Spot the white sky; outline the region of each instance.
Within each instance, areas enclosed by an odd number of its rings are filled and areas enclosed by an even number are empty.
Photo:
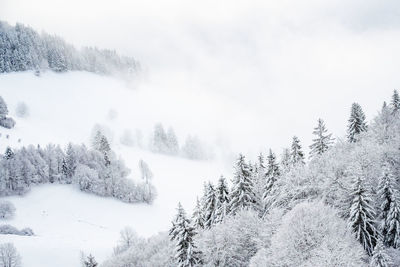
[[[362,105],[369,120],[379,110],[382,104],[400,84],[400,1],[344,0],[322,1],[315,0],[295,1],[273,1],[163,0],[115,0],[111,1],[91,0],[0,0],[0,19],[13,24],[18,21],[49,33],[54,33],[77,45],[92,45],[116,49],[121,53],[136,57],[148,70],[148,86],[170,91],[178,97],[184,91],[181,101],[196,101],[195,97],[184,98],[192,92],[211,92],[219,97],[205,102],[205,109],[216,109],[215,104],[224,107],[224,103],[214,99],[224,99],[244,113],[241,119],[229,118],[230,122],[225,131],[233,133],[230,137],[231,143],[240,143],[239,147],[250,151],[265,147],[281,148],[289,143],[292,135],[298,135],[305,146],[310,144],[312,130],[318,117],[323,117],[330,131],[339,136],[344,134],[351,103],[357,101]],[[224,128],[224,122],[219,121],[212,124]],[[199,122],[199,128],[206,128],[205,122]],[[171,116],[170,125],[176,119]]]

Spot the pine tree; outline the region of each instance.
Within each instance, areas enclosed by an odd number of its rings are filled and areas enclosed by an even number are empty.
[[[332,134],[327,134],[327,130],[324,122],[322,119],[318,119],[318,126],[314,129],[313,133],[316,137],[313,141],[312,145],[310,147],[310,158],[314,157],[314,156],[323,154],[325,152],[329,149],[333,142]]]
[[[399,193],[396,187],[396,182],[393,176],[389,167],[385,166],[383,172],[383,174],[379,181],[378,192],[377,192],[380,203],[380,214],[379,218],[380,222],[380,229],[384,244],[387,246],[390,246],[396,248],[400,246],[400,213],[399,198],[398,200]]]
[[[349,142],[353,143],[357,141],[358,139],[358,135],[363,132],[367,131],[367,127],[366,118],[364,113],[361,107],[358,103],[353,103],[352,105],[350,119],[349,117],[348,124],[347,135]]]
[[[251,177],[251,173],[243,155],[240,155],[237,161],[236,166],[236,171],[233,180],[233,186],[231,195],[230,206],[230,213],[235,214],[238,210],[247,208],[251,208],[255,203],[255,196],[253,190],[253,183]]]
[[[98,264],[93,256],[90,254],[84,262],[85,267],[94,267],[98,266]]]
[[[67,181],[67,183],[71,183],[71,179],[75,172],[75,170],[77,166],[77,159],[75,153],[75,152],[71,143],[69,143],[69,144],[66,151],[66,155],[63,161],[62,169]]]
[[[5,119],[8,114],[8,109],[6,104],[3,98],[0,95],[0,120],[3,119]]]
[[[291,161],[290,150],[287,148],[285,148],[281,156],[281,160],[280,164],[282,168],[282,170],[287,172],[290,169],[291,165]]]
[[[178,140],[176,136],[175,132],[172,127],[170,127],[167,132],[167,141],[168,153],[172,155],[177,155],[179,151],[179,147]]]
[[[265,178],[265,185],[263,195],[263,200],[265,200],[270,193],[275,183],[280,175],[279,165],[278,165],[276,161],[276,157],[270,148],[269,153],[267,160],[268,162],[266,175]]]
[[[302,150],[302,148],[300,144],[300,140],[295,136],[294,136],[292,141],[291,150],[290,154],[291,160],[292,165],[301,164],[305,164],[304,159],[304,154]]]
[[[400,108],[400,98],[399,94],[397,90],[394,90],[392,97],[392,101],[391,103],[393,110],[393,112],[397,112]]]
[[[204,215],[204,224],[205,228],[211,228],[214,224],[216,219],[217,203],[217,198],[216,191],[214,187],[210,181],[207,185],[207,187],[204,202],[204,211],[203,209]]]
[[[261,169],[265,169],[265,167],[266,169],[264,156],[261,152],[257,158],[258,160],[258,168]]]
[[[167,153],[168,151],[168,138],[163,126],[161,123],[155,124],[153,137],[152,144],[152,148],[155,152],[160,153]]]
[[[393,263],[391,257],[386,253],[384,245],[382,241],[380,240],[379,240],[376,245],[373,252],[370,263],[370,267],[389,267],[393,266]]]
[[[194,229],[191,225],[190,220],[186,218],[186,214],[181,204],[179,202],[178,207],[178,212],[173,222],[172,223],[173,225],[169,232],[171,240],[176,242],[175,253],[174,257],[176,261],[177,267],[187,267],[196,266],[200,261],[200,253],[196,249],[193,238],[196,233]]]
[[[204,229],[204,219],[202,207],[200,203],[200,201],[198,197],[196,200],[196,205],[193,212],[192,217],[193,225],[195,228],[196,229]]]
[[[13,151],[10,147],[7,147],[4,155],[4,159],[8,160],[14,158],[15,155]]]
[[[372,255],[373,248],[375,247],[377,239],[377,232],[374,224],[375,220],[375,213],[371,205],[372,200],[369,194],[365,188],[361,176],[358,171],[356,171],[352,191],[350,196],[351,198],[350,208],[349,225],[354,234],[356,239],[362,244],[368,255]]]
[[[227,186],[226,180],[222,175],[218,181],[218,184],[216,190],[217,204],[216,217],[215,222],[218,223],[222,222],[224,219],[229,213],[229,204],[230,200],[229,193],[228,184]]]

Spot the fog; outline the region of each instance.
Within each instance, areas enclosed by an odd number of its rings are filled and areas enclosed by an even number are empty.
[[[169,110],[159,110],[159,120],[170,125],[176,125],[177,131],[196,132],[210,139],[222,139],[236,151],[255,153],[260,149],[271,147],[279,152],[284,147],[289,145],[291,136],[298,134],[305,148],[311,141],[311,132],[319,117],[324,119],[329,130],[339,137],[345,134],[351,102],[360,102],[370,121],[400,82],[400,3],[396,1],[346,1],[342,0],[326,1],[309,0],[303,1],[195,1],[173,0],[139,1],[117,0],[110,1],[88,0],[0,0],[0,19],[11,23],[20,22],[31,26],[35,29],[57,34],[74,44],[116,49],[121,53],[135,57],[142,63],[144,73],[136,90],[146,90],[154,95],[155,102],[148,104],[157,109],[157,102],[169,102],[160,106]]]

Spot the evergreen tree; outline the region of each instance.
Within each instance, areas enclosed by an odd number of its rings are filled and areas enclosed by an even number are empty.
[[[7,147],[5,152],[4,157],[6,160],[9,160],[15,157],[13,156],[15,155],[13,151],[10,147]]]
[[[356,171],[352,191],[350,197],[351,197],[350,210],[349,222],[349,226],[354,234],[356,239],[362,244],[368,255],[372,255],[373,248],[375,247],[377,239],[377,232],[374,224],[375,220],[375,213],[371,205],[372,201],[371,197],[367,191],[363,183],[361,176],[358,171]]]
[[[318,126],[314,129],[313,133],[316,137],[313,141],[312,145],[310,147],[310,157],[313,157],[317,155],[320,155],[327,151],[332,144],[333,142],[332,134],[327,134],[327,130],[324,122],[322,119],[318,119]]]
[[[391,103],[393,110],[393,112],[397,112],[400,108],[400,98],[399,94],[397,90],[394,90],[392,97],[392,101]]]
[[[249,167],[246,163],[244,155],[240,155],[237,161],[235,174],[233,180],[233,186],[231,195],[230,206],[230,212],[235,215],[237,211],[241,209],[250,208],[255,204],[255,196],[253,190],[253,183],[251,177],[251,173]]]
[[[400,213],[399,198],[398,200],[399,193],[396,187],[396,182],[393,176],[389,167],[385,166],[383,172],[383,174],[379,181],[378,192],[377,192],[380,203],[380,218],[379,216],[380,224],[380,229],[383,240],[382,240],[386,246],[390,246],[396,248],[400,246]]]
[[[178,140],[174,131],[172,127],[171,126],[168,130],[167,135],[167,141],[168,153],[172,155],[177,155],[179,152],[179,147]]]
[[[175,253],[174,257],[176,261],[177,267],[187,267],[196,266],[200,261],[200,253],[196,249],[193,238],[195,234],[195,230],[191,225],[190,220],[186,218],[186,214],[180,202],[178,205],[177,214],[172,224],[173,225],[169,232],[171,240],[176,242]]]
[[[258,165],[257,170],[259,178],[264,178],[266,170],[266,168],[264,156],[261,152],[257,158],[258,162]]]
[[[284,171],[288,171],[290,169],[291,165],[291,161],[290,150],[287,148],[285,148],[281,156],[281,160],[280,165],[281,163],[282,168]]]
[[[265,161],[264,156],[261,152],[257,158],[258,160],[258,164],[259,168],[261,168],[265,169]]]
[[[98,264],[93,256],[90,254],[84,262],[85,267],[94,267],[98,266]]]
[[[299,163],[301,164],[305,164],[304,159],[304,152],[303,154],[302,148],[300,144],[300,140],[295,136],[294,135],[292,142],[290,156],[292,165],[295,165]]]
[[[216,191],[214,187],[210,181],[207,185],[207,187],[204,202],[204,211],[203,209],[204,215],[204,224],[205,228],[211,228],[214,224],[216,219],[217,203],[217,198]]]
[[[370,263],[370,267],[389,267],[393,266],[393,263],[391,257],[386,253],[384,245],[382,241],[380,240],[379,240],[376,245],[373,252]]]
[[[66,155],[64,159],[63,160],[63,164],[62,168],[63,170],[63,174],[65,175],[67,183],[71,183],[71,179],[75,172],[75,170],[77,166],[77,158],[75,152],[71,143],[69,143],[69,144],[66,151]]]
[[[280,171],[278,163],[276,161],[276,157],[270,148],[269,153],[269,154],[267,158],[268,163],[267,168],[265,184],[263,196],[264,201],[265,200],[271,191],[273,186],[277,180],[277,179],[280,175]]]
[[[230,201],[229,192],[228,186],[226,180],[222,175],[218,181],[218,184],[216,190],[217,203],[216,218],[216,223],[219,223],[223,221],[225,217],[229,214],[229,205]]]
[[[353,103],[352,105],[350,119],[349,117],[348,124],[347,135],[349,142],[353,143],[357,141],[358,139],[358,135],[363,132],[367,131],[367,127],[366,118],[364,113],[361,107],[358,103]]]
[[[8,109],[6,104],[3,98],[0,95],[0,120],[3,119],[5,119],[8,114]]]
[[[106,154],[110,152],[111,150],[109,143],[107,139],[103,134],[100,139],[99,146],[98,150],[104,154]]]
[[[168,151],[168,138],[163,126],[161,123],[155,124],[153,137],[152,144],[152,148],[155,152],[162,153],[167,153]]]
[[[195,228],[196,229],[204,229],[204,219],[202,206],[200,203],[199,198],[197,198],[196,201],[196,205],[194,209],[194,211],[192,217],[193,225]]]

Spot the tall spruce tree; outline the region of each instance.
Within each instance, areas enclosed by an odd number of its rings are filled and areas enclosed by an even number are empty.
[[[236,171],[233,180],[233,186],[231,195],[230,206],[230,213],[235,214],[241,209],[251,208],[255,203],[255,196],[253,190],[253,183],[250,170],[248,165],[245,161],[245,157],[241,154],[238,159],[235,167]]]
[[[396,111],[400,110],[400,98],[399,94],[397,90],[394,90],[392,97],[391,105],[392,105],[393,112],[398,112]]]
[[[261,169],[265,170],[266,166],[265,167],[265,162],[264,155],[261,153],[260,153],[257,158],[258,162],[258,169]]]
[[[62,167],[63,173],[66,179],[67,183],[71,183],[72,176],[74,175],[77,165],[77,157],[71,143],[69,143],[67,148],[65,157],[63,160]]]
[[[300,141],[298,138],[299,137],[294,136],[292,140],[291,149],[290,153],[291,161],[292,165],[301,164],[305,164],[304,159],[305,159],[304,154],[304,153],[301,146]]]
[[[214,187],[211,182],[208,182],[206,189],[206,192],[204,200],[204,211],[203,209],[204,215],[204,224],[205,228],[209,229],[210,228],[214,225],[216,219],[217,203],[217,198],[216,191]]]
[[[276,157],[270,148],[269,153],[269,154],[267,158],[267,169],[265,179],[265,186],[263,196],[264,201],[270,193],[272,189],[272,188],[280,175],[280,171],[278,163],[276,161]]]
[[[313,133],[313,135],[317,136],[313,139],[313,143],[310,146],[310,158],[317,156],[315,155],[320,155],[327,151],[329,149],[333,142],[332,134],[327,134],[327,130],[324,122],[322,119],[318,119],[318,124],[316,128],[315,126]]]
[[[368,254],[368,255],[372,255],[372,253],[377,241],[377,231],[375,227],[375,212],[372,206],[372,199],[365,186],[363,180],[359,171],[355,170],[353,182],[351,195],[349,223],[350,228],[354,234],[356,239],[360,242]]]
[[[196,250],[194,243],[193,237],[195,236],[195,229],[191,225],[190,220],[186,218],[186,214],[180,202],[178,205],[177,214],[172,224],[173,225],[169,232],[171,240],[176,242],[175,253],[174,258],[178,267],[190,267],[198,265],[201,261],[200,252]]]
[[[290,150],[287,148],[285,148],[282,153],[281,157],[281,161],[280,164],[282,168],[281,168],[284,172],[288,172],[286,171],[290,170],[291,165],[291,161]]]
[[[361,107],[358,103],[353,103],[351,108],[351,112],[350,117],[348,121],[348,125],[347,134],[348,141],[352,143],[358,141],[359,135],[361,133],[367,131],[367,127],[366,118],[364,113]]]
[[[222,175],[218,181],[218,184],[216,190],[217,203],[216,214],[216,218],[215,222],[218,223],[222,222],[224,219],[229,213],[229,205],[230,199],[228,186],[226,180]]]
[[[193,226],[197,229],[204,229],[204,218],[202,206],[198,197],[196,200],[196,205],[193,212],[192,216]]]
[[[396,182],[391,170],[388,166],[384,166],[383,170],[383,174],[380,178],[378,189],[378,199],[380,202],[380,209],[379,224],[380,230],[384,244],[391,247],[398,248],[400,245],[400,218],[399,193],[396,187]]]

